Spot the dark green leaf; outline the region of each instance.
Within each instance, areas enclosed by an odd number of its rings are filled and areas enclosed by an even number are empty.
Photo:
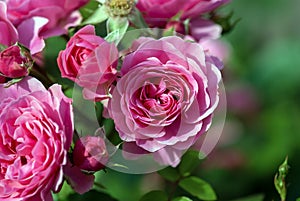
[[[97,8],[92,15],[85,20],[82,24],[82,25],[91,24],[96,24],[100,23],[104,21],[109,17],[106,11],[106,10],[105,6],[101,6]]]
[[[240,198],[233,201],[263,201],[264,197],[264,196],[260,194],[258,195],[254,195],[243,198]]]
[[[179,186],[188,192],[192,195],[202,200],[216,200],[217,198],[215,193],[211,186],[208,183],[197,177],[192,176],[182,180],[179,182]]]
[[[99,2],[96,0],[90,0],[86,5],[81,8],[80,7],[80,12],[84,20],[91,16],[99,6]]]
[[[193,200],[187,197],[183,196],[182,197],[178,197],[174,199],[171,200],[173,201],[193,201]]]
[[[189,176],[196,167],[198,167],[201,161],[199,158],[199,152],[194,150],[189,150],[184,154],[178,167],[178,169],[181,175],[184,176]]]
[[[153,191],[152,191],[144,195],[139,201],[167,201],[168,199],[168,198],[165,192],[157,190]]]
[[[110,201],[117,201],[117,200],[113,198],[109,195],[104,193],[99,192],[95,190],[92,190],[82,195],[76,194],[72,194],[68,196],[68,200],[76,201],[91,200],[91,201],[93,200]]]
[[[174,182],[178,180],[180,178],[180,174],[178,173],[177,169],[171,167],[167,167],[157,172],[161,175],[161,176],[167,180]]]

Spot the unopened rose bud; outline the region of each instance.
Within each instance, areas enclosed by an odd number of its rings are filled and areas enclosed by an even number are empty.
[[[98,171],[104,168],[106,163],[108,162],[109,157],[104,140],[100,137],[96,136],[85,136],[80,138],[80,139],[76,141],[73,152],[73,163],[78,167],[83,170],[90,171]]]
[[[29,74],[29,70],[32,66],[33,64],[29,51],[23,47],[18,45],[14,45],[7,48],[0,52],[0,72],[3,76],[11,78],[16,78],[25,76]]]

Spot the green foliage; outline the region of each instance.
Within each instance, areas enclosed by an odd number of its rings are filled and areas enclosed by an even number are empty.
[[[157,190],[153,191],[152,191],[144,195],[139,201],[157,201],[155,200],[160,201],[167,201],[168,199],[168,198],[165,192]]]
[[[178,197],[172,200],[173,201],[194,201],[189,198],[184,196],[183,196],[182,197]]]
[[[173,182],[177,181],[180,177],[180,175],[177,169],[171,167],[167,167],[157,172],[163,177],[163,178],[169,181]]]
[[[279,166],[278,173],[277,172],[274,178],[274,184],[278,193],[279,193],[281,200],[281,201],[285,201],[286,199],[287,190],[286,187],[286,178],[288,171],[289,167],[287,161],[288,163],[288,158],[286,157],[284,162]]]
[[[202,200],[216,200],[217,198],[217,197],[214,191],[210,185],[210,184],[199,178],[194,176],[189,177],[185,178],[179,182],[179,186],[188,192],[192,195]]]
[[[94,14],[96,9],[99,7],[99,2],[96,0],[90,0],[87,4],[80,9],[80,12],[84,20],[85,19],[86,19]]]
[[[107,14],[105,6],[99,6],[94,12],[91,16],[90,16],[84,21],[83,21],[82,25],[91,24],[97,24],[102,22],[108,19],[109,15]]]
[[[123,37],[127,30],[129,26],[129,22],[127,19],[127,18],[116,17],[114,18],[110,18],[108,19],[106,24],[107,26],[107,31],[108,35],[104,38],[109,42],[113,42],[117,45]]]
[[[233,201],[263,201],[264,197],[263,195],[259,194],[258,195],[254,195],[243,198],[237,199]]]
[[[199,151],[191,150],[189,150],[184,154],[178,167],[179,173],[183,176],[185,177],[190,175],[193,171],[194,170],[198,167],[201,161],[199,158]]]
[[[92,190],[88,192],[82,195],[78,194],[71,194],[68,196],[68,200],[73,201],[91,200],[95,200],[95,199],[103,201],[118,201],[107,194],[99,192],[100,191]]]

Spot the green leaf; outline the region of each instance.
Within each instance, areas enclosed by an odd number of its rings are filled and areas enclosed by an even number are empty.
[[[129,25],[128,19],[127,18],[119,17],[112,17],[108,19],[107,24],[107,32],[110,33],[116,30],[120,30],[121,33],[125,33]]]
[[[287,189],[286,188],[286,178],[288,171],[289,168],[288,163],[288,157],[286,157],[284,162],[280,165],[278,169],[278,173],[275,175],[274,180],[274,184],[281,198],[281,200],[286,200]]]
[[[105,6],[101,6],[97,8],[91,16],[87,18],[83,23],[82,21],[82,25],[91,24],[96,24],[100,23],[104,21],[109,17],[106,11],[106,10]]]
[[[117,17],[115,18],[109,18],[107,21],[107,31],[108,35],[104,38],[109,42],[113,42],[117,45],[121,40],[126,32],[129,26],[129,21],[125,18],[121,18]]]
[[[80,8],[80,12],[82,16],[83,20],[84,20],[91,16],[99,6],[99,4],[98,0],[90,0],[87,4]]]
[[[195,168],[198,167],[201,161],[199,158],[199,152],[194,150],[189,150],[184,154],[178,167],[178,169],[181,175],[185,177],[190,175]]]
[[[297,198],[296,201],[300,201],[300,198]]]
[[[264,195],[260,194],[256,195],[254,195],[243,198],[240,198],[233,201],[263,201],[264,197]]]
[[[139,201],[155,201],[153,200],[162,201],[167,201],[168,199],[168,198],[165,192],[157,190],[153,190],[155,191],[152,191],[144,195]]]
[[[173,182],[177,181],[180,177],[180,175],[177,170],[177,169],[171,167],[167,167],[157,172],[162,176],[162,177],[169,181]]]
[[[202,200],[216,200],[217,198],[217,197],[214,191],[210,185],[208,183],[197,177],[192,176],[182,180],[179,182],[179,186],[188,192],[192,195]]]
[[[182,197],[178,197],[171,200],[174,201],[194,201],[189,198],[184,196],[183,196]]]

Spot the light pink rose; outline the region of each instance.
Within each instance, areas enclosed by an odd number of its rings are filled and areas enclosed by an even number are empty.
[[[1,52],[0,53],[0,73],[1,73],[5,76],[11,78],[15,78],[24,76],[28,75],[29,71],[29,68],[31,68],[33,64],[29,52],[28,52],[23,48],[16,45],[9,47]]]
[[[141,38],[134,43],[132,48],[133,52],[125,57],[121,70],[121,77],[113,91],[108,107],[110,117],[114,120],[116,128],[122,140],[128,143],[124,144],[125,150],[143,150],[149,153],[153,153],[155,159],[163,164],[175,166],[179,163],[182,153],[192,145],[205,132],[209,129],[213,113],[218,104],[218,84],[221,78],[220,72],[218,69],[205,54],[205,52],[198,43],[187,42],[176,36],[172,36],[157,40],[150,38]]]
[[[108,162],[109,156],[106,147],[105,142],[101,137],[97,136],[85,136],[80,138],[80,139],[76,141],[73,152],[73,164],[83,170],[96,172],[104,168],[106,163]]]
[[[87,25],[78,31],[69,41],[65,50],[61,51],[58,56],[57,61],[60,70],[63,78],[64,77],[74,81],[83,88],[83,94],[86,99],[99,101],[108,98],[111,85],[115,80],[117,75],[117,69],[116,71],[118,56],[118,51],[115,45],[109,43],[102,38],[96,35],[93,25]]]
[[[17,42],[18,38],[18,34],[16,29],[10,21],[8,20],[7,15],[7,8],[5,2],[1,1],[0,2],[0,28],[1,32],[0,37],[0,44],[7,46],[9,46]]]
[[[147,23],[152,27],[157,27],[164,28],[166,24],[171,18],[175,16],[181,11],[180,20],[182,21],[186,19],[191,18],[197,17],[211,11],[215,9],[221,5],[230,1],[228,0],[139,0],[136,6],[142,13]]]
[[[80,13],[76,10],[88,2],[88,0],[76,0],[72,1],[66,0],[26,0],[22,1],[16,0],[6,0],[8,11],[8,17],[17,28],[20,36],[20,42],[30,49],[32,54],[34,54],[41,51],[45,45],[43,39],[46,38],[66,34],[69,27],[78,25],[80,23],[81,17]]]
[[[73,116],[71,102],[63,93],[60,86],[55,84],[46,90],[42,84],[35,78],[28,77],[6,89],[4,84],[0,84],[0,134],[1,132],[0,145],[1,152],[0,157],[0,164],[1,168],[0,177],[0,200],[48,201],[52,201],[51,190],[55,192],[59,191],[63,180],[63,167],[67,162],[67,152],[71,143],[73,131]]]

